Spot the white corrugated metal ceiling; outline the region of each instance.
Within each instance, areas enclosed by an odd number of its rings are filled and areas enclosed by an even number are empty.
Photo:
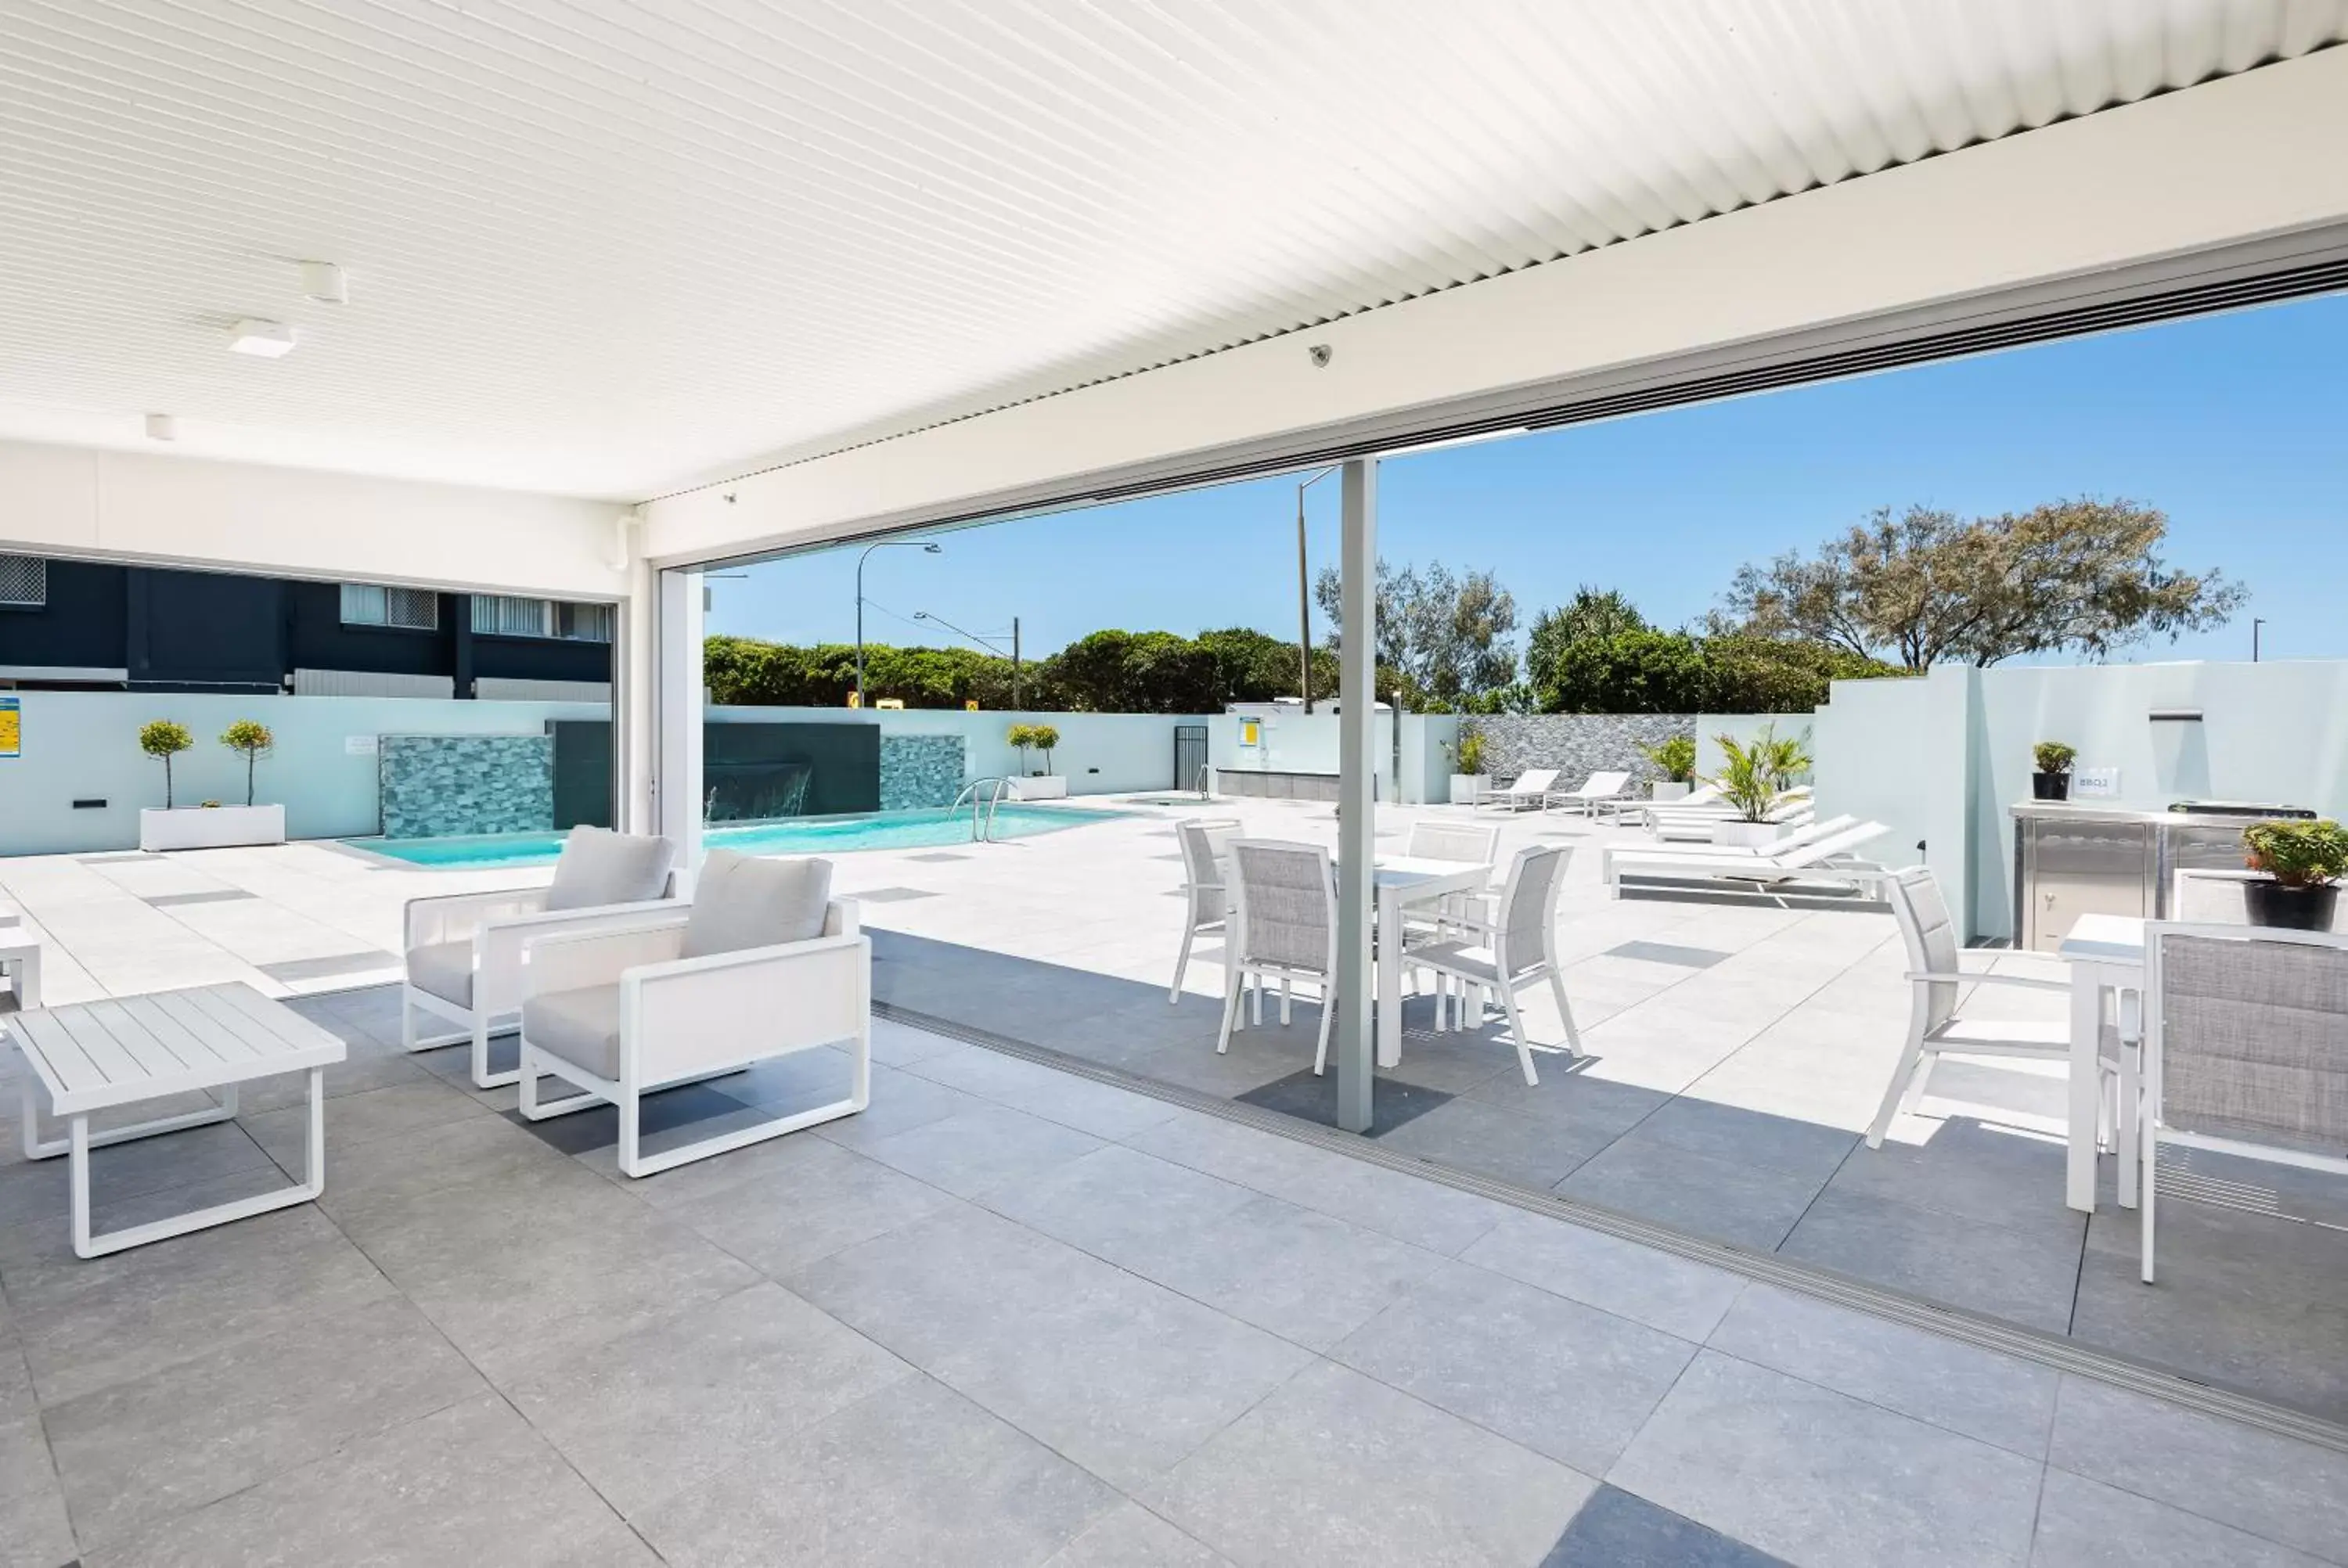
[[[0,0],[0,435],[135,445],[148,411],[180,416],[178,450],[596,495],[645,497],[729,466],[1063,389],[1478,279],[2293,56],[2348,36],[2348,0],[1692,0],[1675,4],[1365,0]],[[295,323],[302,346],[278,362],[230,355],[223,328],[242,315]],[[302,301],[294,259],[339,261],[353,278],[346,305]]]

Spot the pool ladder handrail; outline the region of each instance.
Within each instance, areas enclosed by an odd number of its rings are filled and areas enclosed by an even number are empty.
[[[958,794],[949,809],[949,823],[966,799],[972,804],[972,842],[993,842],[993,831],[996,806],[1009,789],[1011,781],[1004,775],[988,775],[969,781]],[[987,791],[983,803],[985,809],[983,822],[980,812],[982,789]]]

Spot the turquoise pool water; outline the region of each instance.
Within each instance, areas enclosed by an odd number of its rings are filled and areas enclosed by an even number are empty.
[[[943,846],[968,843],[972,835],[968,810],[953,815],[940,807],[860,815],[798,819],[711,828],[705,831],[704,845],[755,855],[829,854],[862,850]],[[344,841],[370,852],[427,866],[480,868],[543,865],[558,856],[564,835],[550,832],[417,839],[356,838]],[[992,828],[996,838],[1033,836],[1130,814],[1117,811],[1005,804],[996,809]]]

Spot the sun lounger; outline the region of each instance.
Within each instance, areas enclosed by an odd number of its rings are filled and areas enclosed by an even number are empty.
[[[1840,833],[1859,824],[1859,819],[1848,814],[1797,825],[1781,837],[1763,845],[1730,845],[1712,844],[1628,841],[1605,846],[1602,862],[1604,879],[1611,886],[1617,879],[1613,869],[1618,861],[1643,859],[1659,860],[1718,859],[1735,861],[1777,856]]]
[[[1521,774],[1505,789],[1479,796],[1476,803],[1477,810],[1488,805],[1495,805],[1511,811],[1531,808],[1546,809],[1546,798],[1554,792],[1557,774],[1556,770],[1534,769]]]
[[[1601,772],[1592,774],[1579,789],[1550,791],[1544,798],[1543,810],[1550,801],[1576,809],[1585,815],[1594,815],[1599,804],[1620,801],[1627,796],[1630,774],[1626,772]]]
[[[1774,886],[1795,881],[1835,881],[1869,885],[1884,874],[1881,866],[1857,858],[1853,852],[1890,831],[1882,823],[1855,823],[1821,836],[1787,847],[1782,841],[1765,851],[1739,850],[1730,845],[1677,851],[1661,847],[1610,847],[1605,865],[1605,882],[1619,893],[1625,876],[1681,882]]]

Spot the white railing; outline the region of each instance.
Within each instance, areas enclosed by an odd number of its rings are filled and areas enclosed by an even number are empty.
[[[966,800],[972,807],[972,842],[992,842],[996,805],[1009,793],[1011,781],[1007,777],[990,775],[969,781],[958,794],[949,809],[949,824]]]

